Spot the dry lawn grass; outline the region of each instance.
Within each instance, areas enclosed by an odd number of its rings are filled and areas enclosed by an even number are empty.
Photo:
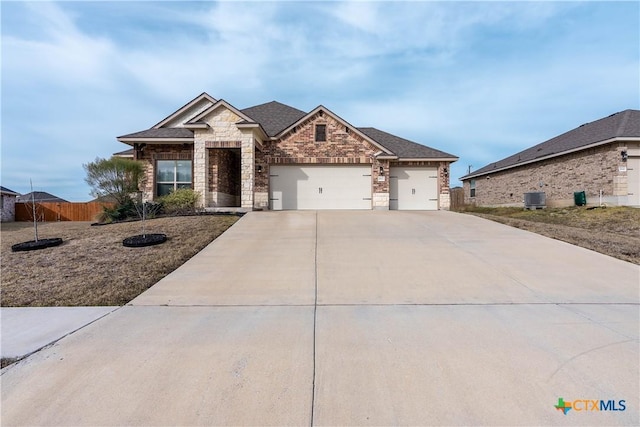
[[[467,208],[463,211],[469,213],[576,245],[636,264],[640,264],[640,209],[627,207],[605,207],[601,208],[572,207],[564,208],[533,210],[524,210],[520,208]]]
[[[11,245],[33,239],[33,225],[27,222],[3,223],[0,229],[1,247],[1,306],[75,306],[122,305],[127,303],[185,262],[226,230],[238,220],[238,216],[200,216],[161,218],[146,221],[146,232],[151,233],[165,233],[169,238],[164,244],[142,248],[127,248],[122,246],[122,239],[141,233],[141,223],[137,222],[92,226],[87,222],[39,223],[39,238],[61,237],[65,241],[61,246],[28,252],[11,252]]]

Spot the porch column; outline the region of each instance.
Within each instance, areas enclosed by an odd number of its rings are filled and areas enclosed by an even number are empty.
[[[254,173],[255,149],[252,135],[244,135],[241,148],[241,207],[252,210],[254,202]]]
[[[196,139],[194,143],[193,177],[193,183],[194,191],[200,195],[200,206],[205,207],[209,206],[209,193],[208,189],[209,175],[210,171],[208,166],[209,162],[209,150],[206,149],[204,141]]]
[[[372,166],[373,190],[372,208],[375,210],[389,210],[390,198],[390,186],[389,179],[390,165],[388,160],[381,160],[375,159]]]

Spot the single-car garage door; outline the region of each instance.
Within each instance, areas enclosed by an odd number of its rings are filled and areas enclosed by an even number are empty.
[[[438,210],[438,201],[437,168],[433,167],[390,167],[390,209],[395,210]]]
[[[272,210],[367,209],[371,209],[372,182],[371,177],[371,166],[270,166],[270,205]]]

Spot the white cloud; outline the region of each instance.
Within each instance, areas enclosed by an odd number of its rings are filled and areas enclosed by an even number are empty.
[[[113,46],[107,39],[93,38],[78,31],[70,18],[55,4],[45,2],[41,3],[25,3],[25,13],[30,14],[32,19],[37,21],[44,36],[33,38],[24,38],[3,34],[3,73],[7,73],[12,80],[18,82],[30,79],[67,86],[108,84],[114,50]]]
[[[146,128],[204,90],[241,108],[275,99],[305,110],[322,103],[357,126],[374,126],[461,156],[460,165],[485,163],[578,125],[624,108],[638,108],[637,21],[612,11],[625,7],[623,3],[507,2],[262,2],[18,3],[3,7],[2,56],[3,183],[7,178],[23,180],[26,172],[40,173],[29,165],[45,163],[40,181],[53,180],[63,188],[64,175],[83,186],[81,164],[122,149],[115,136]],[[24,161],[26,147],[31,147],[29,161]],[[623,40],[636,47],[625,51]]]

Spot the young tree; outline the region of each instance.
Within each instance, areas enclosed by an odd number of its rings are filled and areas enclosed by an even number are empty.
[[[88,185],[92,187],[91,194],[95,197],[111,196],[115,200],[118,205],[123,205],[131,201],[131,193],[138,191],[138,186],[144,178],[145,167],[143,163],[136,160],[114,156],[109,159],[96,158],[94,162],[82,165],[88,175],[85,179]]]

